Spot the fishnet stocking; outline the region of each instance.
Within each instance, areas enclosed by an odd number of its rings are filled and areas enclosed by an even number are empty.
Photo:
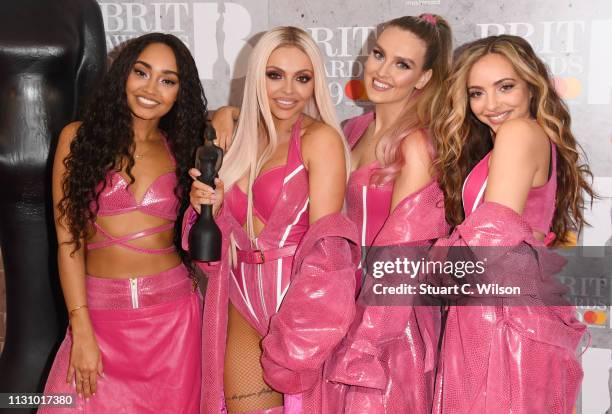
[[[224,390],[227,409],[229,413],[241,413],[259,410],[283,405],[283,398],[281,394],[273,390],[264,382],[262,367],[260,361],[262,351],[260,344],[262,338],[256,330],[251,327],[234,306],[230,302],[228,312],[228,332],[226,348],[224,371]]]

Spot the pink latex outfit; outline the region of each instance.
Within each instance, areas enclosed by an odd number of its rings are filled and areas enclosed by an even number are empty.
[[[187,269],[182,265],[151,275],[136,275],[129,279],[108,279],[86,275],[87,304],[95,336],[101,353],[104,377],[98,377],[98,390],[87,402],[77,397],[75,408],[40,408],[39,413],[71,413],[75,412],[116,414],[121,413],[199,413],[201,384],[201,335],[201,300]],[[87,244],[87,249],[93,249],[116,245],[145,254],[160,254],[174,251],[174,247],[159,249],[144,249],[128,243],[133,240],[172,228],[177,217],[178,203],[174,191],[177,180],[174,172],[163,174],[151,184],[142,201],[137,202],[128,188],[125,180],[118,172],[109,171],[99,199],[98,216],[118,215],[138,210],[146,214],[171,220],[168,224],[121,237],[113,237],[95,222],[94,226],[107,238],[100,242]],[[74,385],[66,382],[72,344],[72,334],[69,328],[57,354],[45,387],[45,394],[64,393],[75,393]]]
[[[433,395],[434,367],[440,322],[440,307],[384,306],[367,306],[358,302],[355,319],[346,337],[325,374],[327,379],[339,385],[329,404],[334,404],[336,413],[368,413],[417,414],[430,412]],[[361,168],[351,174],[346,200],[349,217],[361,227],[361,242],[363,247],[397,245],[428,246],[437,238],[448,234],[449,228],[444,219],[443,195],[436,183],[432,182],[404,199],[390,214],[392,184],[379,187],[370,184],[370,177],[379,164],[375,163]],[[374,118],[373,112],[349,120],[345,128],[345,134],[352,148]]]
[[[223,256],[220,262],[199,264],[209,278],[204,308],[203,347],[203,413],[217,414],[223,411],[223,372],[227,326],[228,299],[241,314],[262,336],[264,381],[276,391],[284,393],[284,413],[319,413],[325,411],[322,371],[326,360],[345,334],[354,314],[355,269],[360,257],[355,226],[340,214],[327,215],[309,226],[309,193],[308,176],[300,154],[300,117],[293,127],[286,165],[263,173],[255,182],[253,189],[255,213],[266,225],[253,242],[254,250],[243,226],[246,216],[246,195],[235,185],[227,191],[222,208],[215,219],[223,233]],[[189,228],[196,218],[193,210],[188,210],[184,218],[183,247],[187,248]],[[236,243],[236,263],[230,263],[231,237]]]
[[[550,179],[546,184],[531,190],[522,216],[500,204],[483,201],[488,173],[488,155],[475,167],[467,178],[463,191],[463,201],[466,218],[455,230],[449,239],[441,239],[436,245],[441,247],[454,246],[468,247],[479,260],[487,259],[489,268],[496,269],[483,274],[483,281],[491,280],[506,286],[520,286],[529,292],[515,301],[520,305],[508,306],[508,299],[495,298],[497,305],[490,306],[466,298],[464,303],[472,306],[449,306],[436,381],[434,413],[463,414],[530,414],[534,413],[569,414],[573,411],[583,371],[574,353],[586,327],[576,319],[574,306],[552,306],[542,299],[544,293],[558,290],[557,282],[548,276],[545,269],[556,260],[556,255],[533,237],[534,228],[547,234],[547,242],[554,238],[549,231],[554,211],[556,186],[556,150],[552,143]],[[493,246],[485,256],[477,246]],[[520,306],[523,302],[534,306]],[[503,263],[495,268],[495,263]]]

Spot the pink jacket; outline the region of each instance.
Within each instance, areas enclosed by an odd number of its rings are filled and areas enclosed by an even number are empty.
[[[488,259],[487,270],[480,281],[522,285],[527,290],[510,305],[506,298],[493,298],[492,306],[482,305],[482,300],[471,297],[463,299],[463,306],[451,306],[448,311],[436,380],[434,413],[463,414],[535,413],[570,414],[573,410],[583,371],[574,353],[586,327],[576,319],[574,306],[549,306],[550,298],[563,290],[549,275],[561,264],[558,258],[533,237],[531,228],[520,215],[505,206],[491,202],[486,202],[480,206],[459,225],[448,239],[440,239],[435,248],[459,247],[469,248],[478,260]],[[494,247],[495,249],[477,248],[481,246]]]
[[[262,364],[264,371],[264,378],[271,387],[286,394],[302,394],[302,409],[304,413],[326,413],[324,404],[323,369],[329,356],[344,336],[354,315],[355,270],[360,256],[355,225],[341,214],[330,214],[313,223],[301,240],[295,253],[289,288],[278,311],[271,318],[268,332],[262,343],[263,349]],[[229,298],[229,264],[227,254],[229,245],[228,238],[223,237],[223,259],[213,264],[198,263],[208,277],[208,282],[204,304],[202,413],[218,414],[221,410],[223,394],[223,373],[227,325],[227,310]],[[238,224],[227,210],[222,208],[216,220],[224,235],[237,231]],[[183,236],[184,246],[192,217],[189,213],[185,215]]]
[[[390,413],[396,414],[407,413],[425,414],[430,412],[433,397],[434,369],[440,326],[440,308],[433,306],[428,307],[396,306],[367,306],[358,302],[355,320],[347,336],[326,370],[326,378],[336,385],[330,397],[330,404],[335,407],[334,413],[361,413],[365,414]],[[436,238],[448,235],[449,227],[445,220],[443,205],[443,195],[436,182],[432,182],[424,188],[403,200],[388,218],[374,242],[375,246],[430,246]]]

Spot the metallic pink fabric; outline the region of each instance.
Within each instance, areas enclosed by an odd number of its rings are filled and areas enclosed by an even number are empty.
[[[128,187],[129,183],[121,174],[115,171],[111,171],[107,174],[106,185],[99,197],[99,216],[109,216],[121,214],[134,211],[140,211],[147,214],[171,220],[175,220],[178,206],[178,201],[173,191],[177,181],[175,171],[165,173],[160,176],[150,185],[141,201],[137,201],[131,191]]]
[[[347,216],[360,227],[360,240],[362,246],[370,246],[383,225],[389,213],[393,188],[392,183],[380,186],[370,184],[372,173],[381,166],[375,161],[352,172],[347,183],[346,200]],[[374,119],[374,112],[367,112],[348,121],[344,128],[344,132],[350,147],[353,148],[365,132],[370,124]]]
[[[128,242],[144,237],[172,229],[178,212],[179,203],[174,192],[177,182],[175,171],[168,172],[157,177],[149,187],[141,200],[137,201],[129,187],[129,183],[118,171],[109,171],[104,181],[98,184],[96,191],[101,191],[98,200],[98,208],[97,216],[110,216],[123,214],[135,211],[139,211],[145,214],[163,218],[172,222],[163,225],[116,237],[107,232],[97,223],[93,223],[96,229],[105,239],[101,241],[87,243],[87,249],[92,250],[107,247],[113,245],[119,245],[127,249],[149,254],[165,254],[175,251],[174,245],[166,248],[155,249],[138,247]],[[169,156],[175,166],[175,160],[164,136],[164,143]],[[95,201],[90,204],[90,210],[95,211]]]
[[[223,235],[223,256],[220,262],[199,265],[209,277],[204,310],[203,348],[203,413],[219,413],[222,407],[223,371],[227,325],[228,299],[264,338],[264,357],[262,361],[266,382],[275,389],[286,394],[285,398],[297,403],[289,394],[302,394],[302,410],[306,413],[319,413],[321,405],[322,370],[324,362],[346,332],[354,311],[355,268],[359,258],[355,226],[340,214],[331,215],[308,227],[308,176],[302,162],[295,168],[287,168],[282,189],[264,229],[255,240],[255,247],[264,252],[298,244],[296,255],[259,263],[239,263],[231,265],[229,260],[230,234],[240,250],[250,250],[250,240],[227,204],[222,207],[216,219]],[[188,210],[183,220],[183,247],[187,248],[189,227],[195,220],[194,210]],[[279,380],[288,366],[293,376],[309,378],[299,385]],[[276,348],[295,340],[293,351],[285,356],[286,350]],[[298,315],[303,310],[302,318],[286,320],[284,315]],[[299,150],[298,135],[294,146]],[[279,330],[279,323],[286,324]]]
[[[524,298],[536,306],[506,306],[500,297],[497,306],[451,306],[448,310],[436,381],[434,413],[463,414],[467,413],[490,414],[508,413],[527,414],[536,413],[569,414],[573,411],[583,371],[574,353],[586,327],[575,318],[575,308],[570,306],[546,306],[536,294]],[[521,269],[518,279],[523,274],[542,276],[542,255],[546,253],[541,242],[534,239],[530,225],[514,211],[497,203],[486,202],[478,207],[453,233],[448,239],[439,239],[437,246],[462,246],[466,247],[489,246],[506,247],[495,251],[497,261],[503,258],[509,262],[506,271]],[[557,289],[552,279],[538,279],[533,282],[550,291]],[[482,250],[471,250],[478,255]],[[534,248],[540,249],[536,256]]]
[[[554,214],[556,202],[557,177],[557,161],[556,146],[551,140],[551,168],[548,182],[541,186],[532,188],[529,192],[522,214],[523,219],[530,225],[532,229],[547,235],[546,239],[547,243],[554,241],[554,233],[549,232],[550,227]],[[484,194],[486,186],[486,180],[488,176],[488,165],[491,155],[490,151],[472,170],[466,179],[463,189],[463,200],[464,210],[468,215],[474,211],[478,206],[484,202]]]
[[[253,247],[246,233],[235,219],[232,231],[237,249],[247,252],[257,249],[264,252],[297,245],[308,229],[309,217],[308,175],[301,160],[300,151],[300,116],[293,126],[286,165],[283,169],[283,177],[269,184],[276,184],[282,186],[276,191],[280,194],[275,199],[266,201],[267,206],[259,205],[260,212],[271,211],[271,215],[262,217],[267,224],[255,240]],[[291,271],[293,263],[293,255],[289,255],[275,260],[267,260],[262,264],[243,262],[235,263],[229,270],[229,293],[231,302],[262,336],[268,332],[270,317],[277,312],[289,287]],[[231,212],[241,208],[246,210],[246,204],[235,206],[231,203],[237,199],[231,199],[224,203],[223,209]],[[235,185],[230,191],[240,191]],[[230,233],[224,233],[228,238]]]
[[[332,353],[346,333],[354,315],[354,296],[355,284],[354,273],[359,260],[360,250],[356,242],[357,238],[356,228],[347,218],[339,214],[331,214],[320,219],[312,225],[300,243],[294,259],[290,285],[284,301],[278,312],[271,318],[269,331],[262,341],[263,352],[262,359],[265,381],[274,388],[287,394],[302,394],[302,413],[336,413],[327,404],[327,392],[323,374],[324,368]]]
[[[255,216],[266,225],[275,208],[284,184],[284,180],[296,171],[302,171],[304,167],[300,151],[300,134],[302,117],[299,117],[292,128],[287,158],[285,165],[274,167],[260,174],[255,180],[253,184],[253,209]],[[247,196],[236,184],[227,192],[224,202],[238,223],[242,225],[246,224],[247,208]],[[302,234],[307,230],[309,218],[307,214],[302,214],[297,224],[293,227],[301,230]],[[295,235],[294,239],[299,240],[299,234]]]
[[[76,407],[71,409],[40,408],[39,413],[138,413],[199,413],[201,378],[201,300],[184,265],[176,267],[153,276],[118,280],[87,277],[87,290],[89,311],[94,331],[102,356],[105,377],[98,379],[98,392],[87,402],[78,397]],[[45,387],[45,393],[75,393],[74,385],[66,382],[72,340],[70,328],[57,354]]]
[[[106,181],[99,184],[97,190],[103,189],[99,196],[98,203],[99,209],[97,214],[100,216],[108,216],[126,213],[132,211],[140,211],[147,214],[175,221],[178,208],[178,201],[174,193],[177,182],[175,171],[168,172],[159,176],[148,188],[142,200],[137,201],[128,186],[129,184],[123,176],[117,171],[109,171],[106,177]],[[175,166],[175,161],[166,139],[162,132],[162,137],[169,157]],[[92,210],[94,206],[92,202]]]
[[[440,327],[440,307],[384,306],[365,306],[358,303],[356,317],[346,337],[328,365],[325,375],[326,379],[336,384],[330,391],[329,403],[337,413],[417,413],[430,413],[433,396],[434,366]],[[399,245],[416,246],[429,246],[436,238],[448,235],[449,227],[444,220],[443,195],[436,183],[432,183],[402,200],[389,216],[385,213],[384,224],[377,234],[372,244],[379,246]],[[363,225],[371,223],[369,211],[368,218]]]

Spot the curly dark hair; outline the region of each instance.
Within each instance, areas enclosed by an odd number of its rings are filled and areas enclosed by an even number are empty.
[[[189,206],[189,193],[192,180],[188,174],[196,148],[203,143],[203,135],[207,113],[207,104],[194,59],[182,41],[173,35],[158,33],[150,33],[128,41],[117,56],[101,83],[94,91],[83,113],[82,122],[70,147],[70,153],[64,161],[66,172],[63,179],[63,197],[59,203],[60,217],[66,220],[76,251],[81,247],[81,238],[87,238],[88,224],[95,219],[99,208],[98,198],[103,189],[98,187],[99,183],[104,182],[107,172],[113,170],[119,171],[127,161],[126,173],[130,179],[130,184],[135,183],[131,171],[134,165],[134,135],[132,127],[132,115],[128,105],[125,87],[130,71],[141,52],[150,44],[160,43],[172,48],[177,63],[179,78],[179,90],[176,102],[168,113],[159,121],[159,128],[166,133],[169,146],[176,161],[176,174],[178,182],[174,191],[180,203],[179,218]],[[174,242],[184,261],[189,261],[180,247],[181,220],[176,220]]]

